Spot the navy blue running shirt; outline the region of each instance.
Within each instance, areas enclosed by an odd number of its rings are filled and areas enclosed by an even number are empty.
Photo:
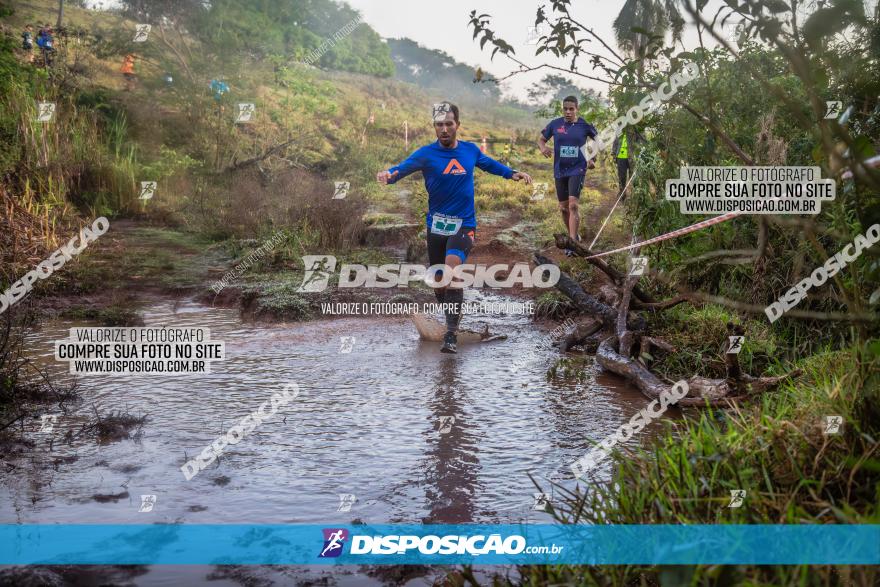
[[[580,148],[586,144],[587,138],[595,138],[598,134],[596,128],[579,117],[575,123],[567,123],[564,118],[558,118],[553,120],[543,129],[541,133],[545,140],[553,139],[554,147],[554,178],[560,178],[586,174],[587,168],[587,162]]]
[[[447,148],[436,142],[419,148],[400,164],[389,168],[389,173],[400,172],[387,183],[392,184],[417,171],[422,171],[429,198],[426,222],[428,229],[437,234],[454,234],[457,227],[477,228],[474,201],[474,167],[480,168],[484,171],[510,179],[515,172],[508,167],[483,154],[477,145],[471,142],[459,141],[455,148]]]

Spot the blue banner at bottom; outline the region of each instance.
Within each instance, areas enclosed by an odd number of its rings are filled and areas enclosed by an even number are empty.
[[[819,565],[880,565],[880,525],[625,525],[603,526],[569,525],[327,525],[168,525],[0,525],[0,565],[40,564],[188,564],[270,564],[274,565],[331,564],[599,564],[692,565],[696,564]]]

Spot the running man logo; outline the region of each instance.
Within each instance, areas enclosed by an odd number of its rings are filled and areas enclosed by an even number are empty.
[[[337,509],[338,512],[349,512],[354,504],[358,500],[354,494],[339,494],[340,501],[339,505]]]
[[[148,513],[152,511],[157,499],[157,495],[141,495],[142,502],[139,509],[139,513]]]
[[[533,184],[533,191],[531,199],[533,201],[539,201],[544,199],[547,193],[548,185],[546,182],[537,182]]]
[[[147,200],[152,199],[157,188],[157,181],[142,181],[140,193],[138,199],[143,200]]]
[[[632,257],[630,263],[630,267],[629,276],[639,276],[643,275],[648,265],[648,257]]]
[[[828,435],[831,434],[840,434],[840,429],[843,423],[843,417],[838,415],[829,415],[825,417],[825,423],[824,434]]]
[[[46,414],[41,416],[41,426],[39,430],[40,433],[51,433],[53,430],[58,417],[57,415],[50,414]]]
[[[729,336],[729,347],[726,354],[739,354],[742,349],[742,346],[744,342],[744,336]]]
[[[56,108],[56,104],[52,102],[39,102],[37,112],[37,122],[51,122],[54,116]]]
[[[445,103],[432,104],[432,119],[437,122],[444,121],[448,112],[450,112],[450,104]]]
[[[834,119],[838,118],[842,110],[842,101],[826,101],[826,112],[823,119]]]
[[[344,181],[334,181],[334,194],[332,199],[345,199],[350,188],[350,182]]]
[[[455,422],[455,417],[452,415],[449,415],[440,417],[439,432],[441,434],[446,434],[450,432]]]
[[[550,495],[546,493],[533,493],[534,503],[532,509],[538,511],[548,511],[550,504]]]
[[[344,543],[348,538],[348,531],[344,529],[323,529],[323,547],[318,558],[339,557],[343,550]]]
[[[527,27],[526,44],[531,45],[537,45],[541,37],[546,35],[545,28],[541,25],[536,26]]]
[[[342,336],[341,339],[340,354],[349,354],[352,352],[355,341],[355,337],[347,336]]]
[[[238,123],[244,123],[252,121],[253,117],[255,113],[255,104],[251,103],[239,103],[237,116],[235,122]]]
[[[136,27],[136,32],[132,42],[143,42],[147,41],[151,28],[151,24],[137,24]]]
[[[444,175],[448,174],[459,175],[467,173],[463,166],[454,158],[453,158],[448,164],[443,173]]]
[[[317,292],[324,291],[327,287],[329,279],[335,270],[336,264],[336,260],[335,256],[325,255],[307,255],[302,257],[305,273],[302,285],[298,288],[297,292]]]
[[[730,491],[731,500],[727,506],[729,508],[737,508],[741,507],[746,496],[746,490],[735,489]]]

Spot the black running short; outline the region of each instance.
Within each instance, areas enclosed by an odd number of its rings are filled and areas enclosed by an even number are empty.
[[[556,191],[558,202],[566,202],[569,197],[579,198],[585,179],[585,175],[576,175],[555,179]]]
[[[475,240],[475,228],[461,226],[455,234],[451,235],[443,235],[432,233],[429,228],[427,235],[427,246],[429,265],[444,265],[446,256],[449,255],[457,255],[464,263],[472,248]]]

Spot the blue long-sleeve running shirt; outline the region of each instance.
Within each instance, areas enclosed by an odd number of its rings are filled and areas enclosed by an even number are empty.
[[[464,227],[476,228],[476,221],[474,199],[474,168],[478,167],[484,171],[510,179],[515,172],[510,168],[483,154],[477,145],[471,142],[459,141],[455,148],[445,148],[437,141],[417,150],[401,163],[388,169],[389,173],[400,172],[387,183],[392,184],[417,171],[422,171],[428,196],[428,212],[426,218],[426,225],[430,231],[436,216]]]

